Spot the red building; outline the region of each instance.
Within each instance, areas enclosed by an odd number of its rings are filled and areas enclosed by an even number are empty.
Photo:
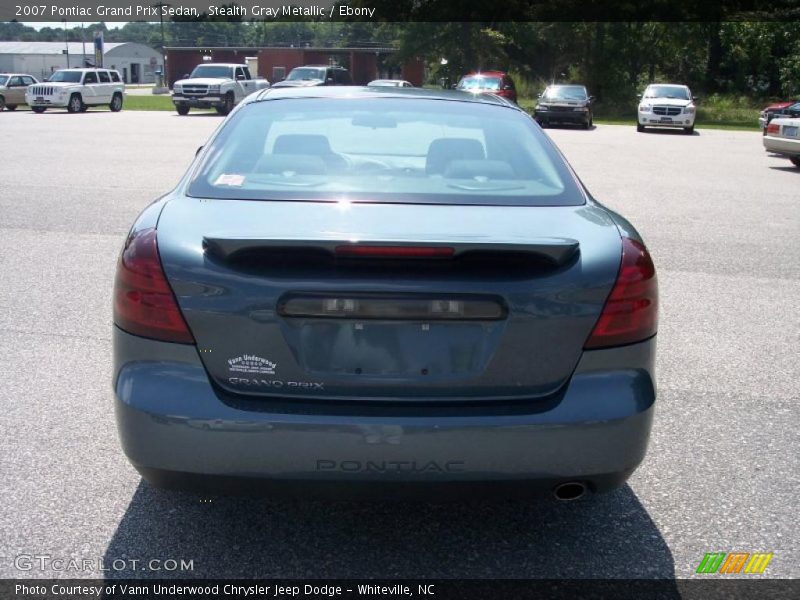
[[[295,67],[313,64],[336,64],[349,69],[355,85],[363,85],[377,78],[402,78],[417,86],[421,86],[424,79],[424,67],[421,59],[408,61],[398,68],[389,58],[397,51],[393,48],[338,48],[282,47],[249,48],[245,47],[166,47],[168,83],[170,87],[179,79],[192,71],[195,66],[204,62],[253,63],[257,60],[257,73],[271,82],[281,81]]]

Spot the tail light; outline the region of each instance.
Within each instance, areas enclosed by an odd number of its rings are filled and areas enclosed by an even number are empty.
[[[156,229],[145,229],[131,234],[126,243],[117,267],[114,294],[114,323],[122,329],[133,334],[163,341],[193,344],[194,340],[182,315],[162,268],[158,252]]]
[[[776,123],[769,123],[767,126],[767,134],[773,134],[778,135],[780,131],[780,125]]]
[[[642,341],[654,335],[657,330],[658,295],[656,274],[652,260],[645,246],[638,241],[627,238],[622,238],[622,259],[617,279],[595,327],[585,345],[586,349],[616,346]]]

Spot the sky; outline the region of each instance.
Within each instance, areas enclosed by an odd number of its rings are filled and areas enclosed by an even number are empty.
[[[56,28],[63,28],[64,24],[61,20],[57,22],[21,22],[21,24],[31,27],[37,30],[47,27]],[[106,26],[110,29],[115,29],[123,26],[128,22],[106,22]],[[78,22],[68,21],[68,27],[72,28],[80,23]]]

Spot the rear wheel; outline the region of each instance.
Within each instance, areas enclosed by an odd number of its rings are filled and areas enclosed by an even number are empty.
[[[40,114],[45,112],[46,108],[47,107],[35,106],[31,107],[31,108],[34,113]]]
[[[82,111],[84,107],[84,104],[79,94],[73,94],[70,98],[67,107],[68,112],[73,113],[77,113]]]
[[[121,94],[115,93],[109,105],[109,109],[113,112],[117,112],[121,111],[123,104],[123,99]]]
[[[0,96],[0,111],[1,111],[6,107],[5,100],[3,96]]]
[[[12,111],[16,110],[17,106],[18,105],[6,105],[5,108],[6,110],[11,111]]]
[[[794,166],[800,168],[800,157],[790,157],[790,160]]]
[[[176,106],[176,110],[179,115],[184,116],[189,114],[190,108],[188,105],[183,104],[179,104],[177,105]]]

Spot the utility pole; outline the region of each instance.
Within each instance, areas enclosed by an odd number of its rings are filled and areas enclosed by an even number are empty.
[[[82,67],[86,66],[86,60],[85,43],[84,28],[84,24],[85,23],[81,22],[81,31],[82,53]]]
[[[152,5],[150,7],[158,8],[160,21],[160,28],[162,51],[162,67],[164,80],[163,85],[168,86],[167,71],[167,63],[165,45],[165,38],[163,14],[163,8],[171,6],[170,4],[163,2],[163,0],[159,0],[159,2]]]
[[[67,23],[66,19],[63,19],[64,27],[65,55],[66,53],[66,67],[70,69],[69,49],[68,42]]]

